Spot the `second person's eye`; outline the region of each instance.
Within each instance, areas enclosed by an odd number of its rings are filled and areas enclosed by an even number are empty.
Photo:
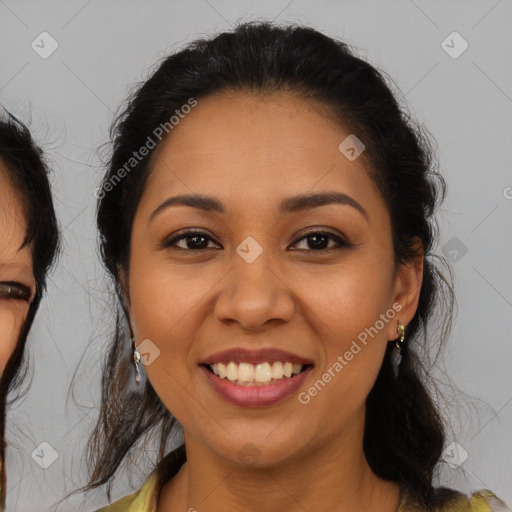
[[[31,292],[29,288],[19,283],[13,282],[0,282],[0,299],[4,299],[21,300],[28,301],[31,296]]]

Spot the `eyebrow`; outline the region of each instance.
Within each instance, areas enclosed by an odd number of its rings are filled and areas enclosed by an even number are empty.
[[[308,210],[325,205],[336,204],[347,205],[352,207],[361,213],[369,223],[369,217],[367,212],[361,204],[347,194],[339,192],[329,191],[328,192],[305,194],[298,195],[286,198],[282,200],[279,207],[279,211],[283,214],[288,214]],[[224,214],[226,211],[222,202],[213,196],[198,194],[187,194],[170,197],[154,210],[150,217],[149,221],[151,221],[158,215],[171,206],[183,205],[188,206],[206,211]]]

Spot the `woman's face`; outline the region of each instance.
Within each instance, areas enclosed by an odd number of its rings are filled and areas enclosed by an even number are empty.
[[[27,229],[25,212],[21,195],[10,183],[0,161],[0,306],[0,372],[3,373],[6,365],[15,348],[32,299],[35,292],[35,281],[32,268],[32,255],[29,247],[22,247]]]
[[[350,133],[322,116],[320,106],[283,93],[260,97],[242,94],[219,94],[202,100],[173,130],[156,157],[133,223],[128,278],[129,310],[135,336],[149,378],[159,397],[184,428],[187,443],[193,440],[225,459],[270,464],[302,456],[331,442],[362,440],[365,400],[379,372],[388,340],[397,339],[397,319],[407,324],[416,311],[422,268],[400,267],[395,274],[389,216],[384,201],[366,171],[363,157],[348,159],[338,148]],[[236,363],[227,368],[228,377],[249,382],[254,376],[265,384],[247,387],[216,376],[203,365],[215,361]],[[202,208],[169,201],[173,197],[193,194],[206,195],[222,206],[222,211],[206,203]],[[280,375],[280,364],[309,363],[304,373],[268,385],[268,378]],[[338,194],[341,202],[313,201],[289,198],[323,193]],[[198,234],[178,239],[186,228]],[[271,352],[257,353],[260,349],[281,350],[290,354]],[[231,349],[233,354],[212,356]]]

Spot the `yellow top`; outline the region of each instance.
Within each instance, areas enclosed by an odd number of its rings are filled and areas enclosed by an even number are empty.
[[[155,470],[150,476],[139,491],[129,495],[97,511],[98,512],[152,512],[156,511],[156,497],[159,479],[158,474]]]
[[[112,504],[101,509],[96,512],[155,512],[157,504],[157,496],[159,483],[158,472],[154,471],[150,476],[140,490]],[[476,492],[469,498],[465,495],[460,493],[442,508],[437,512],[512,512],[510,508],[491,491],[485,489]],[[422,512],[419,508],[413,506],[404,493],[396,512]]]

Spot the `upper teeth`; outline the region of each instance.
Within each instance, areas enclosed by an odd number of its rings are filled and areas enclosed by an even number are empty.
[[[227,364],[220,363],[210,365],[213,372],[221,378],[226,378],[231,381],[254,382],[269,382],[273,379],[280,379],[284,377],[290,377],[301,372],[302,368],[302,364],[293,364],[289,362],[274,362],[272,363],[266,362],[254,365],[249,363],[236,363],[232,361]]]

